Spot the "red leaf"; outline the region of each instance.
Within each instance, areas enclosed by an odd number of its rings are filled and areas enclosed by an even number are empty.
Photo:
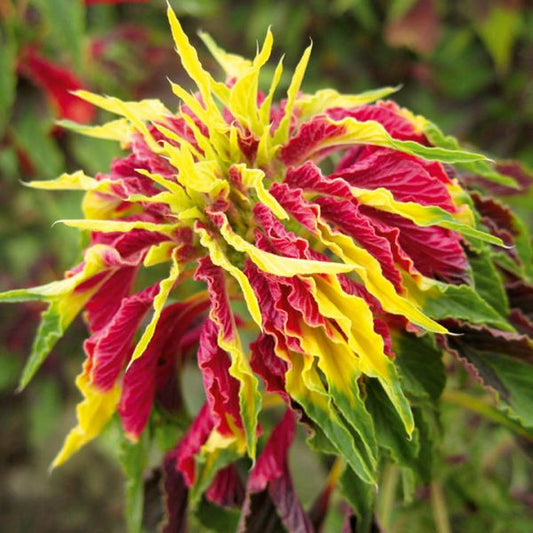
[[[89,301],[85,307],[90,331],[95,332],[107,327],[110,321],[114,316],[129,293],[135,276],[137,272],[137,267],[126,267],[120,269],[109,278]]]
[[[341,136],[345,131],[345,127],[330,123],[324,115],[319,115],[302,124],[297,132],[280,151],[281,160],[287,165],[295,165],[311,158],[318,159],[333,150],[337,149],[337,147],[332,147],[325,150],[317,150],[317,148],[324,140]]]
[[[242,427],[239,405],[239,381],[228,373],[231,362],[227,353],[219,347],[217,342],[218,328],[212,320],[207,320],[204,325],[200,339],[198,354],[198,364],[202,372],[204,388],[211,413],[215,426],[220,433],[228,435],[234,434],[232,426]],[[231,423],[227,420],[231,416]]]
[[[517,182],[518,188],[514,188],[498,184],[482,178],[473,177],[472,181],[481,185],[492,194],[497,195],[514,195],[524,193],[530,189],[533,184],[533,174],[517,161],[507,161],[505,162],[498,163],[494,166],[496,171],[504,175],[514,178]],[[469,177],[467,177],[467,181],[469,181]]]
[[[440,278],[446,281],[458,283],[469,281],[466,271],[468,261],[460,244],[461,237],[453,231],[436,226],[422,227],[415,224],[406,218],[367,206],[360,206],[361,212],[372,220],[378,234],[382,235],[388,239],[398,261],[410,259],[418,271],[427,276]]]
[[[218,471],[213,481],[206,492],[206,497],[212,502],[224,507],[241,507],[244,501],[245,494],[243,485],[235,465],[232,464]]]
[[[341,120],[347,117],[351,117],[361,121],[366,121],[373,120],[381,123],[392,137],[401,140],[412,140],[423,144],[427,144],[427,140],[424,135],[418,132],[414,124],[401,113],[401,108],[395,103],[391,101],[380,101],[374,104],[364,105],[353,109],[337,108],[327,110],[327,115],[336,120]]]
[[[216,320],[217,324],[222,330],[224,338],[232,338],[234,334],[233,328],[232,313],[230,306],[226,289],[225,271],[221,268],[213,264],[209,256],[205,256],[198,261],[198,267],[195,273],[195,279],[205,281],[208,287],[208,291],[211,302],[211,311]]]
[[[83,82],[74,75],[69,69],[58,65],[43,57],[33,48],[29,47],[22,51],[19,61],[18,69],[21,74],[29,79],[42,89],[56,114],[60,118],[69,119],[81,123],[88,123],[92,121],[97,113],[94,106],[72,94],[71,92],[85,88]]]
[[[187,533],[187,513],[188,491],[183,474],[176,467],[177,460],[174,453],[170,452],[165,455],[163,463],[163,488],[165,497],[166,519],[162,527],[162,533]]]
[[[131,354],[133,338],[141,321],[150,308],[158,289],[157,284],[122,300],[118,309],[105,328],[99,330],[85,341],[84,348],[91,362],[91,381],[102,390],[109,390],[114,384],[118,378],[125,362]]]
[[[294,415],[290,409],[287,409],[283,418],[279,424],[273,430],[261,454],[258,458],[255,466],[251,472],[248,481],[247,489],[253,492],[258,492],[265,489],[268,483],[285,475],[288,469],[287,457],[288,451],[295,435],[295,422]]]
[[[301,352],[301,348],[298,338],[300,334],[300,330],[298,322],[299,316],[293,310],[288,302],[286,291],[284,291],[280,282],[282,278],[268,274],[259,270],[250,260],[246,260],[244,271],[250,282],[258,299],[263,319],[263,331],[273,336],[276,340],[277,345],[283,348],[288,346],[293,350]],[[295,335],[290,335],[291,330]]]
[[[197,299],[189,302],[179,302],[171,305],[163,310],[155,331],[142,357],[138,358],[125,373],[122,382],[122,392],[118,409],[125,431],[130,436],[135,439],[142,433],[148,421],[153,406],[157,384],[166,384],[168,376],[166,371],[175,372],[175,363],[181,352],[180,340],[183,334],[207,307],[206,301]],[[166,367],[164,372],[159,371],[159,367]]]
[[[267,392],[277,393],[286,398],[285,385],[285,374],[287,370],[287,365],[285,361],[276,356],[274,349],[275,344],[274,337],[263,333],[254,341],[250,344],[251,354],[250,364],[253,371],[260,376],[264,381]]]
[[[345,200],[338,200],[330,198],[318,198],[314,201],[320,206],[323,217],[330,223],[337,227],[343,234],[351,236],[355,240],[379,261],[384,275],[387,279],[393,283],[397,291],[401,293],[402,287],[401,275],[394,263],[394,258],[390,244],[386,238],[377,234],[368,217],[361,214],[356,203]]]
[[[264,204],[257,202],[253,209],[254,217],[269,240],[274,250],[280,255],[295,258],[310,258],[310,249],[308,241],[302,238],[298,237],[292,232],[288,231],[274,215]]]
[[[445,184],[451,182],[440,165],[426,166],[422,159],[385,148],[377,148],[371,151],[362,151],[358,158],[350,166],[346,166],[327,177],[328,181],[335,178],[342,178],[350,185],[366,189],[375,189],[381,187],[388,189],[397,201],[406,202],[415,202],[422,205],[435,205],[453,213],[456,209]]]
[[[288,451],[294,438],[295,430],[295,416],[291,410],[287,409],[282,420],[273,430],[249,477],[247,487],[247,499],[250,501],[254,494],[263,492],[267,490],[270,497],[283,524],[288,531],[312,532],[313,528],[309,518],[306,514],[295,492],[288,466]],[[248,517],[244,511],[241,520],[241,530]],[[249,510],[252,506],[244,504]]]
[[[533,363],[533,342],[527,335],[511,332],[507,332],[484,326],[462,323],[464,322],[452,319],[447,319],[442,322],[452,331],[461,335],[449,343],[460,347],[464,345],[470,348],[481,351],[502,353],[511,357],[531,363]]]
[[[175,449],[166,456],[175,457],[176,461],[176,469],[181,472],[185,480],[186,485],[189,487],[193,485],[195,478],[195,464],[194,457],[199,451],[201,447],[206,441],[210,433],[214,426],[209,407],[207,403],[205,403],[190,426],[186,433],[180,441]]]

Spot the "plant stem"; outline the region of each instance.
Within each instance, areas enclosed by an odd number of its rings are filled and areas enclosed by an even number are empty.
[[[440,484],[436,481],[432,481],[430,487],[430,492],[431,504],[437,533],[452,533],[448,513],[446,506],[443,492]]]
[[[394,464],[387,464],[384,469],[378,505],[378,514],[382,528],[385,532],[390,532],[393,524],[392,517],[394,506],[396,490],[399,478],[400,471]]]

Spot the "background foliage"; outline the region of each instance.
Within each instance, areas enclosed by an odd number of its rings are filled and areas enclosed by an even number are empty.
[[[501,158],[516,158],[533,167],[533,10],[518,0],[454,2],[450,0],[313,0],[305,3],[295,0],[175,0],[170,2],[192,36],[199,27],[208,31],[226,49],[251,57],[269,25],[273,25],[276,46],[287,53],[286,63],[294,65],[310,37],[315,45],[304,89],[330,86],[349,93],[387,85],[404,85],[395,100],[439,124],[442,129]],[[123,98],[158,97],[174,106],[165,76],[182,83],[178,59],[171,48],[162,0],[123,2],[88,0],[0,0],[1,31],[0,38],[0,290],[55,280],[77,257],[79,246],[75,232],[50,223],[59,218],[75,218],[80,209],[75,194],[62,195],[24,189],[20,181],[49,178],[82,167],[90,174],[106,168],[116,150],[112,144],[66,133],[55,125],[55,120],[97,121],[96,111],[70,97],[65,89],[84,87]],[[13,393],[41,309],[34,305],[0,308],[0,422],[2,426],[0,507],[6,531],[123,531],[123,489],[116,465],[112,431],[49,478],[46,469],[73,420],[76,397],[72,382],[81,360],[80,348],[84,327],[80,320],[56,349],[32,386],[20,396]],[[475,408],[444,392],[442,420],[427,421],[428,432],[440,425],[447,428],[441,447],[445,460],[438,467],[440,485],[454,531],[505,531],[530,532],[532,522],[533,470],[524,450],[530,447]],[[385,471],[383,495],[378,502],[378,515],[387,531],[433,531],[440,504],[423,492],[411,493],[409,480],[399,469]],[[296,481],[304,503],[311,504],[328,471],[307,450],[301,434],[293,453]],[[157,521],[160,511],[150,498],[156,492],[157,475],[147,480],[146,528]],[[451,384],[477,391],[470,377],[447,359],[446,368]],[[532,193],[505,197],[532,224]],[[341,531],[341,510],[325,524],[325,531]],[[196,403],[193,375],[189,401]]]

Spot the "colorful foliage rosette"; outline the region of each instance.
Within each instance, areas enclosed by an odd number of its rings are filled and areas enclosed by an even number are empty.
[[[170,26],[183,67],[198,87],[195,94],[172,82],[180,106],[174,112],[155,99],[131,103],[78,90],[78,98],[121,117],[100,126],[64,124],[85,135],[118,141],[130,154],[113,162],[110,171],[91,177],[80,171],[49,181],[30,182],[32,188],[82,190],[84,220],[61,220],[64,224],[90,233],[82,262],[66,273],[64,280],[0,294],[1,301],[43,300],[48,303],[20,387],[25,387],[68,326],[82,310],[90,335],[84,342],[85,362],[76,382],[84,398],[77,408],[78,421],[55,460],[56,467],[98,435],[116,414],[131,443],[128,473],[142,473],[142,452],[159,427],[175,427],[179,437],[163,458],[168,511],[167,531],[181,531],[187,506],[216,505],[218,513],[240,507],[240,513],[229,514],[244,532],[257,528],[258,507],[276,509],[279,522],[289,531],[317,530],[337,480],[362,532],[371,526],[374,489],[385,459],[395,461],[423,483],[431,481],[431,422],[444,386],[443,352],[453,354],[497,394],[500,419],[530,440],[533,418],[524,393],[531,381],[531,311],[523,295],[531,290],[531,248],[523,226],[503,205],[462,187],[462,178],[475,176],[508,186],[515,183],[482,155],[465,151],[428,121],[385,99],[396,89],[389,88],[348,96],[328,88],[309,95],[299,91],[311,50],[309,45],[298,64],[283,100],[273,99],[282,75],[282,59],[277,63],[268,91],[259,92],[259,77],[273,46],[270,30],[253,61],[223,51],[204,33],[202,38],[227,75],[225,83],[217,81],[204,69],[174,13],[169,9]],[[295,494],[287,459],[297,421],[307,428],[311,448],[336,459],[318,507],[307,513]],[[206,402],[191,420],[183,398],[183,368],[195,364],[202,374]],[[138,484],[132,483],[131,524],[139,515]]]

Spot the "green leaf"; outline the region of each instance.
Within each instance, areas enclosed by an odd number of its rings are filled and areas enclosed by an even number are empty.
[[[494,353],[482,353],[476,350],[468,349],[465,354],[469,361],[475,366],[486,385],[497,392],[500,408],[507,412],[526,427],[533,428],[533,403],[531,399],[531,391],[533,391],[533,365],[520,361],[508,356]]]
[[[223,533],[231,531],[236,531],[240,516],[240,510],[235,508],[221,507],[210,502],[203,496],[195,512],[195,514],[199,522],[210,531],[215,531]]]
[[[9,20],[5,20],[0,27],[0,71],[2,74],[0,77],[0,133],[2,132],[9,118],[11,108],[15,99],[17,78],[16,73],[16,57],[17,49],[12,28]]]
[[[366,383],[366,405],[374,421],[377,439],[380,447],[387,449],[394,461],[398,464],[404,466],[411,466],[418,454],[419,449],[418,438],[418,432],[415,428],[411,438],[407,435],[403,424],[397,413],[379,382],[374,379],[369,379]]]
[[[126,478],[126,517],[128,533],[140,533],[142,530],[142,525],[144,498],[144,489],[143,474],[147,464],[150,441],[148,432],[144,431],[141,435],[138,443],[133,443],[123,436],[120,445],[119,460]]]
[[[357,474],[348,466],[346,466],[339,480],[339,484],[340,492],[349,504],[357,518],[355,529],[356,533],[368,533],[373,523],[373,510],[375,498],[375,493],[374,486],[363,482]]]
[[[10,392],[11,393],[16,385],[17,380],[20,372],[21,365],[20,358],[6,351],[3,347],[0,351],[0,393]]]
[[[342,417],[351,427],[350,429],[359,450],[361,450],[361,456],[370,471],[376,470],[378,449],[372,418],[367,410],[365,405],[360,396],[359,387],[355,381],[350,397],[337,388],[332,380],[328,384],[328,391],[331,397],[333,403],[342,416]]]
[[[302,374],[304,370],[303,359],[295,358],[292,366],[286,375],[286,384],[287,390],[291,396],[302,408],[307,418],[311,420],[319,430],[313,439],[315,445],[324,445],[328,447],[327,440],[336,450],[336,454],[340,454],[365,482],[375,483],[375,463],[369,459],[367,449],[370,443],[362,443],[360,437],[338,411],[333,398],[322,383],[320,374],[308,372],[307,384],[302,379]]]
[[[57,307],[57,302],[52,302],[42,315],[41,320],[32,348],[30,356],[24,367],[18,389],[23,390],[31,380],[57,342],[63,335],[65,327]]]
[[[512,4],[508,5],[504,3],[496,3],[488,8],[488,13],[477,25],[477,31],[491,56],[497,69],[498,73],[503,74],[508,71],[512,56],[513,47],[519,34],[521,19],[520,9]]]
[[[424,484],[429,484],[434,476],[434,466],[437,455],[436,447],[439,443],[441,437],[438,413],[435,409],[429,408],[413,408],[413,412],[418,433],[418,453],[411,463],[410,468]],[[406,491],[405,498],[408,499],[411,495]]]
[[[369,463],[366,451],[359,438],[352,430],[349,424],[338,414],[332,402],[328,402],[329,410],[319,408],[319,402],[312,397],[317,392],[313,391],[306,396],[299,396],[294,399],[301,404],[307,416],[318,426],[318,430],[312,438],[312,444],[316,447],[323,447],[324,451],[329,448],[328,442],[334,449],[336,454],[340,454],[366,483],[375,483],[375,467]]]
[[[491,161],[487,159],[483,160],[463,161],[458,161],[454,164],[461,169],[483,177],[493,182],[512,187],[517,187],[516,181],[512,178],[498,172],[494,169]],[[456,150],[460,149],[460,145],[456,138],[450,135],[446,135],[434,124],[428,121],[424,127],[424,132],[430,142],[436,146],[450,150]]]
[[[357,21],[369,34],[378,27],[380,23],[375,12],[375,7],[371,1],[372,0],[358,0],[357,2],[353,2],[353,0],[335,0],[333,3],[332,9],[340,15],[349,10]]]
[[[16,303],[34,301],[45,301],[48,299],[48,295],[36,291],[32,288],[23,288],[21,289],[15,289],[7,291],[0,293],[0,302],[11,303]],[[39,289],[43,287],[43,286],[36,288]]]
[[[482,298],[474,288],[466,285],[449,285],[442,283],[438,283],[423,305],[424,311],[427,315],[436,320],[441,320],[447,318],[454,318],[463,320],[475,324],[490,325],[504,331],[514,331],[507,321],[490,305]]]
[[[74,156],[88,174],[95,175],[103,169],[109,168],[113,158],[120,157],[123,152],[117,143],[95,138],[78,135],[74,135],[69,138],[69,146]]]
[[[439,161],[443,163],[447,163],[459,165],[463,164],[468,165],[485,162],[488,160],[484,155],[464,150],[458,147],[454,148],[449,148],[438,146],[425,146],[413,141],[401,141],[393,139],[391,143],[393,147],[412,155],[418,156],[431,161]]]
[[[25,111],[19,116],[17,121],[12,125],[12,129],[17,147],[25,153],[35,167],[38,176],[42,178],[53,178],[60,174],[64,171],[65,165],[64,159],[60,150],[50,134],[50,130],[51,122],[42,119],[32,105],[29,105]]]
[[[84,2],[80,0],[33,0],[44,16],[49,27],[50,32],[57,45],[64,51],[70,55],[73,65],[78,69],[81,67],[83,58],[83,43],[85,28],[85,13]]]
[[[491,259],[490,252],[486,250],[480,254],[469,258],[469,262],[472,268],[475,290],[477,294],[502,316],[507,316],[509,313],[509,305],[503,285],[502,277],[495,267]]]
[[[515,215],[513,215],[513,224],[517,232],[514,238],[515,245],[521,261],[523,269],[523,275],[531,282],[533,282],[533,244],[527,227],[521,219]]]
[[[392,0],[387,10],[387,19],[392,20],[398,19],[405,15],[413,6],[416,0]]]
[[[198,504],[203,493],[210,485],[218,471],[240,457],[240,454],[237,449],[236,443],[225,448],[218,448],[213,451],[207,452],[203,449],[195,456],[196,470],[196,476],[194,484],[190,490],[190,501],[192,506]]]
[[[524,277],[524,272],[523,268],[512,259],[507,253],[503,252],[495,252],[491,255],[495,265],[504,270],[513,274],[518,278]]]
[[[399,373],[403,389],[414,398],[424,399],[429,398],[435,403],[440,396],[444,387],[446,378],[442,361],[442,352],[437,347],[434,339],[428,335],[420,337],[414,335],[404,334],[395,339],[394,350],[396,354],[395,362]]]

